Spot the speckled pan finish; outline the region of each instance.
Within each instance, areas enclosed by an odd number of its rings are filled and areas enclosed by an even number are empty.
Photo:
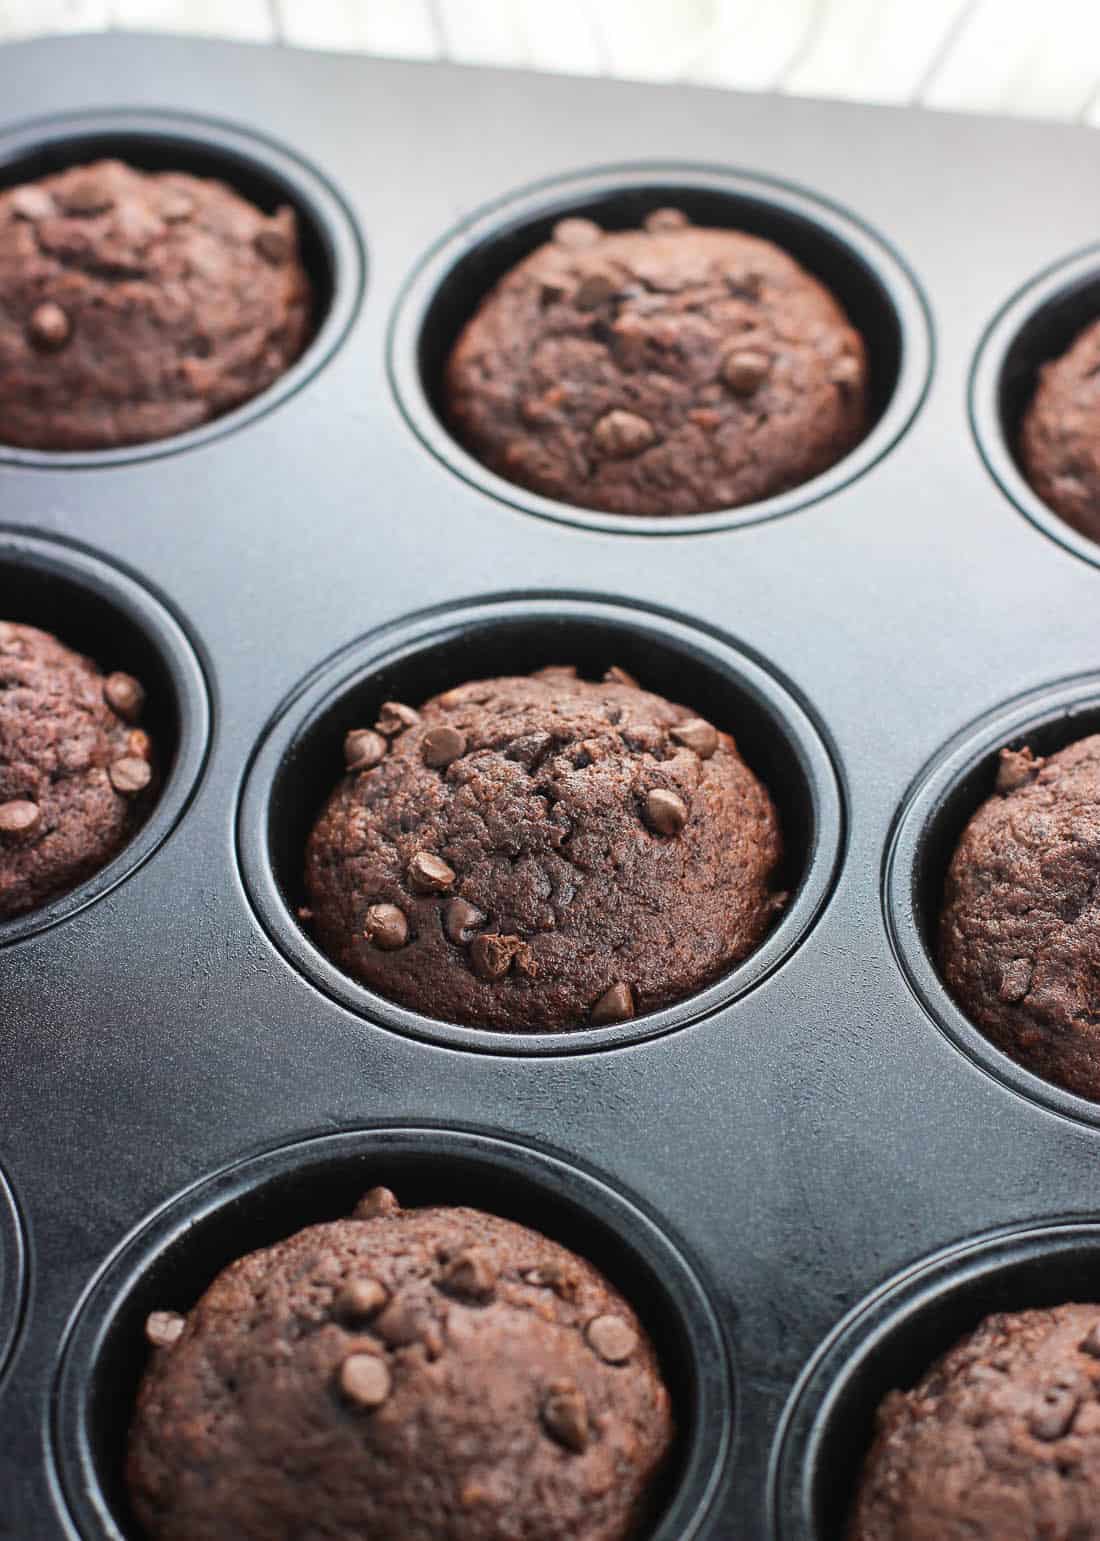
[[[819,1465],[822,1450],[861,1448],[878,1380],[831,1398],[897,1318],[876,1292],[978,1238],[1029,1228],[1028,1267],[1003,1284],[996,1247],[947,1315],[936,1290],[878,1365],[913,1381],[965,1315],[1056,1295],[1060,1252],[1046,1225],[1095,1217],[1098,1109],[1044,1086],[983,1043],[939,986],[928,945],[950,843],[990,786],[999,745],[1023,739],[1049,751],[1099,721],[1096,550],[1037,509],[1014,464],[1014,427],[1034,374],[1100,294],[1094,215],[1096,137],[1083,129],[115,35],[5,48],[0,180],[10,183],[101,151],[225,177],[261,203],[295,202],[322,311],[315,342],[270,392],[189,436],[101,456],[0,451],[0,615],[45,625],[117,668],[131,652],[173,753],[160,805],[131,849],[48,914],[0,928],[0,1163],[18,1203],[18,1230],[0,1205],[0,1530],[25,1541],[136,1541],[117,1479],[121,1421],[140,1366],[140,1309],[186,1305],[232,1253],[336,1213],[362,1179],[507,1212],[592,1255],[638,1302],[669,1365],[685,1433],[658,1537],[835,1540],[851,1468]],[[531,1045],[424,1020],[336,976],[296,922],[300,851],[311,816],[339,775],[342,735],[388,699],[418,700],[468,679],[556,662],[597,678],[613,664],[728,730],[775,798],[786,837],[790,907],[760,951],[699,996],[647,1019]],[[451,440],[439,417],[438,375],[451,340],[489,284],[570,212],[624,227],[667,205],[777,240],[836,291],[868,342],[874,422],[863,444],[821,477],[761,505],[654,522],[578,511],[497,480]],[[813,1376],[782,1427],[783,1409],[808,1364]]]

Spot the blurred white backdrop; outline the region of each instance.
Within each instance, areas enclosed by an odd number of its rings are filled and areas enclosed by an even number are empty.
[[[190,32],[270,43],[640,79],[673,81],[978,111],[1003,112],[1100,123],[1100,0],[852,0],[0,0],[0,38],[120,27]]]

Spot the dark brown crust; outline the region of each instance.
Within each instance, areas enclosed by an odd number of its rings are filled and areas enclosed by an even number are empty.
[[[866,432],[866,366],[865,346],[834,298],[787,254],[765,240],[734,231],[691,227],[672,211],[661,211],[646,230],[603,232],[583,221],[564,221],[561,238],[539,248],[498,282],[461,334],[446,369],[448,410],[456,435],[496,473],[543,495],[580,506],[631,515],[684,515],[759,501],[817,475],[845,455]]]
[[[948,871],[940,930],[940,954],[944,980],[963,1010],[997,1045],[1030,1070],[1087,1098],[1100,1098],[1100,738],[1097,734],[1073,743],[1045,760],[1011,750],[1003,752],[998,784],[1002,789],[980,807],[964,831]]]
[[[475,1027],[535,1031],[570,1029],[664,1006],[708,984],[758,945],[782,901],[770,887],[782,850],[776,815],[768,794],[723,733],[707,759],[675,740],[672,732],[693,714],[621,680],[582,681],[570,669],[550,669],[531,676],[472,683],[427,702],[417,723],[395,737],[379,766],[345,777],[331,797],[307,843],[306,880],[315,936],[341,968],[392,999],[428,1015]],[[679,833],[661,833],[651,826],[646,796],[656,788],[676,794],[689,816]],[[393,905],[408,919],[406,944],[387,949],[370,938],[369,909]],[[439,769],[425,762],[426,738],[443,723],[460,732],[465,745],[462,755]],[[425,853],[448,864],[455,879],[442,890],[424,892],[413,862]],[[461,898],[481,917],[460,930],[449,907]],[[592,1016],[604,994],[619,984],[628,991]]]
[[[152,752],[145,735],[111,709],[104,697],[105,677],[93,663],[68,649],[50,635],[29,626],[0,622],[0,809],[14,802],[34,804],[40,817],[29,835],[0,835],[0,917],[11,917],[39,906],[72,888],[106,864],[131,837],[148,813],[156,793],[155,775],[138,795],[123,795],[111,783],[111,767],[123,761],[148,759]]]
[[[1093,540],[1100,540],[1100,320],[1086,327],[1062,356],[1040,367],[1038,385],[1020,426],[1020,452],[1025,473],[1037,495],[1067,523]]]
[[[1080,1348],[1100,1326],[1100,1305],[1063,1305],[1055,1309],[993,1315],[936,1363],[911,1392],[892,1392],[879,1410],[877,1437],[868,1458],[847,1534],[849,1541],[1064,1541],[1096,1538],[1100,1482],[1100,1336],[1093,1353]]]
[[[227,1267],[189,1314],[182,1336],[157,1351],[143,1381],[130,1435],[128,1480],[135,1511],[150,1541],[284,1541],[321,1535],[332,1541],[505,1541],[614,1541],[639,1534],[673,1435],[670,1403],[651,1347],[630,1307],[589,1264],[525,1227],[466,1208],[426,1208],[318,1225]],[[357,1350],[382,1360],[390,1389],[377,1407],[358,1406],[341,1390],[341,1366]],[[609,1314],[634,1346],[625,1362],[608,1364],[589,1344],[586,1327]],[[350,1280],[375,1280],[387,1293],[384,1308],[364,1319],[350,1315],[340,1300]],[[554,1418],[546,1400],[552,1395],[582,1419]]]
[[[195,427],[236,407],[272,384],[301,353],[308,336],[311,293],[297,253],[296,215],[287,207],[268,217],[222,183],[178,173],[140,173],[117,161],[101,161],[0,193],[0,442],[46,450],[101,450],[153,440]]]

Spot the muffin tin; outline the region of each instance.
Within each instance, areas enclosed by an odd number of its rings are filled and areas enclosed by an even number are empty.
[[[1097,1109],[1031,1078],[983,1042],[945,996],[928,951],[949,843],[991,784],[992,755],[1007,738],[1060,744],[1100,722],[1096,549],[1035,506],[1012,457],[1015,424],[1035,371],[1100,304],[1092,207],[1096,138],[1087,130],[115,35],[9,47],[0,133],[0,179],[10,183],[97,152],[221,175],[264,203],[296,202],[322,310],[316,341],[275,390],[195,434],[109,455],[0,454],[0,615],[37,623],[143,681],[170,766],[159,806],[134,843],[90,883],[39,913],[0,926],[0,1533],[28,1541],[133,1539],[118,1464],[148,1306],[185,1307],[230,1254],[348,1209],[358,1190],[385,1179],[407,1200],[450,1197],[517,1215],[594,1258],[638,1303],[662,1353],[682,1432],[657,1536],[836,1539],[875,1401],[992,1308],[1095,1295]],[[296,847],[339,762],[340,732],[394,690],[412,699],[478,673],[554,662],[621,668],[730,728],[776,797],[788,839],[789,909],[761,950],[712,989],[660,1015],[549,1040],[480,1035],[399,1010],[336,974],[298,925]],[[779,238],[843,296],[871,349],[876,421],[861,448],[823,477],[764,505],[690,519],[638,521],[576,511],[492,479],[447,437],[435,391],[440,358],[486,285],[567,210],[626,224],[667,203]]]

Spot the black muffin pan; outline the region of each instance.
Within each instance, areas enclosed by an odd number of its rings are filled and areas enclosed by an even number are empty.
[[[159,804],[132,844],[93,880],[39,912],[0,925],[0,1536],[9,1541],[137,1541],[120,1470],[148,1309],[186,1307],[232,1255],[350,1209],[362,1189],[386,1181],[408,1202],[460,1200],[522,1218],[591,1257],[633,1298],[656,1342],[677,1409],[678,1442],[652,1541],[838,1541],[877,1402],[991,1310],[1100,1296],[1100,1108],[1037,1080],[987,1043],[946,996],[933,962],[938,895],[954,839],[991,784],[998,747],[1011,741],[1047,750],[1100,727],[1100,551],[1037,503],[1016,464],[1017,425],[1039,367],[1100,309],[1094,133],[1081,129],[116,35],[8,47],[0,122],[0,185],[102,154],[221,176],[267,208],[294,203],[319,304],[314,342],[276,387],[235,413],[179,438],[108,454],[50,455],[0,447],[0,617],[33,622],[143,682],[167,770]],[[568,662],[595,677],[614,664],[730,730],[775,797],[786,839],[787,910],[759,951],[708,990],[655,1015],[551,1038],[478,1033],[396,1007],[335,971],[299,924],[301,843],[322,797],[341,772],[341,735],[393,695],[411,701],[479,674]],[[779,240],[838,293],[869,344],[873,423],[862,445],[820,478],[756,506],[667,521],[618,518],[536,497],[489,474],[452,440],[440,415],[439,367],[488,284],[570,212],[626,227],[666,204]]]

